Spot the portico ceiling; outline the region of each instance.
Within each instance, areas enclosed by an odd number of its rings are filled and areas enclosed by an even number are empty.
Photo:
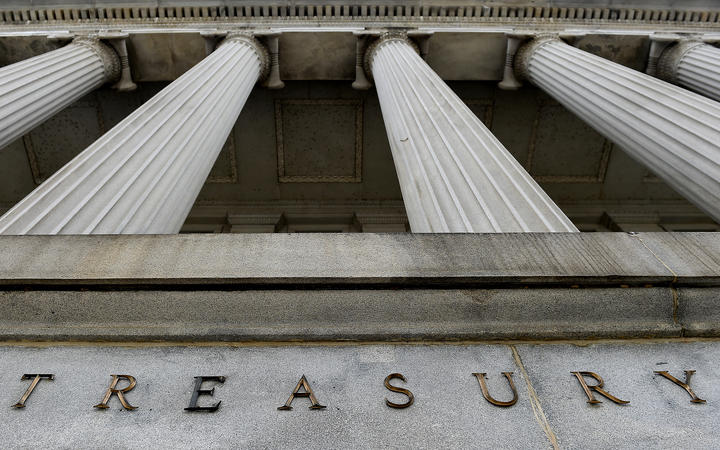
[[[255,88],[195,205],[216,206],[249,203],[272,205],[277,202],[317,202],[397,205],[402,200],[375,91],[354,91],[347,81],[294,81],[279,91]],[[529,87],[515,92],[502,91],[489,82],[455,82],[450,84],[559,205],[606,201],[669,201],[685,203],[676,193],[562,107],[534,88]],[[148,82],[132,93],[118,93],[106,88],[83,98],[3,150],[3,163],[0,167],[0,200],[5,209],[10,207],[164,86],[163,82]],[[279,161],[278,150],[281,145],[285,158]]]

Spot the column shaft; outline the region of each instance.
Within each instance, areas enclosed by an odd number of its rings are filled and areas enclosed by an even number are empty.
[[[267,56],[262,47],[250,37],[230,37],[213,53],[168,86],[86,149],[9,211],[0,220],[0,234],[154,234],[178,232],[198,194],[254,85],[267,66]]]
[[[81,38],[62,48],[4,67],[0,69],[0,149],[29,131],[84,95],[119,76],[120,62],[115,52],[97,39]]]
[[[410,225],[413,232],[506,232],[577,231],[571,222],[473,113],[422,59],[406,38],[382,38],[368,50],[368,67],[373,75]]]
[[[672,187],[715,219],[720,221],[720,104],[699,95],[575,48],[557,39],[548,38],[536,40],[522,48],[516,60],[517,68],[521,75],[543,90],[606,137],[616,143],[635,159],[645,165]]]
[[[681,86],[720,102],[720,49],[701,42],[690,41],[676,44],[666,49],[661,56],[658,63],[658,76],[664,80]]]

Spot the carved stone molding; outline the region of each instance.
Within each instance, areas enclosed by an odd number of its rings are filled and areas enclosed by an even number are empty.
[[[352,87],[357,90],[368,90],[372,85],[368,79],[364,66],[364,62],[366,49],[371,38],[372,37],[365,32],[355,32],[356,40],[356,47],[355,70],[355,79],[352,84]]]
[[[532,56],[539,48],[551,42],[559,40],[559,36],[556,34],[541,34],[535,36],[533,39],[523,44],[516,52],[514,60],[514,68],[515,76],[521,81],[528,81],[529,79],[528,67]]]
[[[98,24],[110,22],[138,23],[227,22],[251,20],[255,22],[300,21],[352,21],[365,20],[374,22],[393,21],[449,23],[498,23],[535,24],[539,23],[600,24],[616,25],[635,24],[710,25],[719,23],[720,17],[716,9],[683,8],[680,2],[676,8],[604,6],[572,7],[540,6],[530,0],[525,3],[495,1],[490,4],[467,4],[454,4],[439,0],[399,6],[396,2],[384,0],[369,2],[363,0],[352,3],[324,3],[296,4],[292,2],[272,1],[230,5],[203,5],[202,0],[197,0],[195,5],[190,2],[182,2],[182,6],[96,6],[90,5],[58,8],[34,4],[27,7],[0,10],[0,25],[63,23]]]
[[[105,75],[106,81],[110,82],[115,81],[120,77],[122,65],[118,54],[109,47],[101,42],[97,37],[79,36],[73,40],[73,44],[84,46],[94,52],[102,61]]]
[[[680,65],[689,52],[700,46],[707,45],[700,41],[690,40],[686,40],[678,43],[664,50],[657,63],[656,76],[659,78],[674,84],[677,84],[678,80],[677,72]]]
[[[522,42],[528,38],[529,34],[511,33],[507,33],[507,42],[505,63],[503,73],[503,79],[498,84],[498,88],[505,90],[518,90],[523,84],[515,77],[514,63],[517,52]]]
[[[218,45],[218,47],[231,42],[241,42],[253,49],[259,59],[261,65],[260,74],[258,78],[258,82],[262,82],[266,80],[270,73],[271,59],[270,54],[266,46],[261,43],[254,35],[253,33],[247,32],[230,32]]]
[[[366,51],[364,57],[364,68],[367,75],[371,80],[373,76],[371,68],[375,52],[382,46],[390,42],[397,41],[403,42],[410,46],[419,56],[421,54],[420,49],[416,43],[409,37],[405,31],[389,31],[383,33],[380,37],[371,42]]]
[[[659,58],[657,74],[660,78],[686,88],[717,101],[720,101],[720,80],[717,75],[720,70],[720,48],[695,40],[690,40],[678,43],[666,49]]]
[[[279,44],[280,32],[272,31],[256,32],[255,37],[262,37],[266,45],[266,50],[269,57],[269,65],[268,74],[263,83],[264,87],[275,90],[284,88],[285,84],[280,77]]]
[[[650,36],[650,48],[648,54],[648,58],[645,71],[646,74],[653,76],[657,76],[657,67],[659,58],[667,47],[677,41],[678,37],[675,35],[671,35],[660,33],[655,33]]]
[[[129,61],[129,57],[127,47],[127,41],[130,34],[118,32],[112,32],[108,33],[102,33],[98,36],[107,41],[113,48],[119,57],[121,66],[121,73],[120,78],[113,86],[113,88],[121,92],[129,92],[134,90],[138,87],[133,81]]]

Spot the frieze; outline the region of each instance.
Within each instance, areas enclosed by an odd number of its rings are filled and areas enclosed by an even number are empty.
[[[633,23],[700,24],[716,24],[720,16],[714,8],[697,9],[645,7],[626,7],[595,5],[587,7],[577,6],[567,7],[545,6],[532,2],[504,5],[499,2],[492,4],[467,5],[444,2],[426,2],[416,5],[400,5],[384,1],[375,2],[298,4],[283,2],[263,2],[259,4],[219,6],[204,6],[200,0],[194,5],[190,2],[183,2],[183,6],[82,6],[69,8],[37,7],[3,8],[0,12],[0,24],[31,24],[62,23],[92,24],[113,22],[162,24],[184,22],[255,21],[305,20],[310,21],[366,20],[374,22],[405,20],[409,22],[416,21],[479,23],[513,22],[518,23],[541,22],[550,23],[560,21],[568,23],[621,24]]]

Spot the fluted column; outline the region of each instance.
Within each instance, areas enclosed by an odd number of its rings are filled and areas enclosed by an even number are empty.
[[[544,37],[533,41],[521,48],[516,58],[516,68],[521,76],[539,87],[606,137],[617,144],[632,157],[646,166],[660,178],[716,220],[720,221],[720,103],[573,47],[556,38]]]
[[[268,59],[266,50],[250,36],[230,36],[210,55],[164,89],[85,150],[0,218],[0,234],[154,234],[178,232],[255,84],[267,71]]]
[[[374,78],[390,145],[412,232],[455,232],[578,231],[571,222],[473,113],[420,57],[414,44],[404,36],[389,34],[372,44],[366,55],[366,68]]]
[[[43,122],[56,113],[106,82],[118,79],[120,72],[120,61],[115,51],[97,39],[89,38],[77,38],[72,43],[53,51],[4,67],[0,69],[0,149]]]
[[[720,102],[720,49],[698,41],[683,41],[665,49],[658,62],[657,74],[659,78],[686,88]]]

